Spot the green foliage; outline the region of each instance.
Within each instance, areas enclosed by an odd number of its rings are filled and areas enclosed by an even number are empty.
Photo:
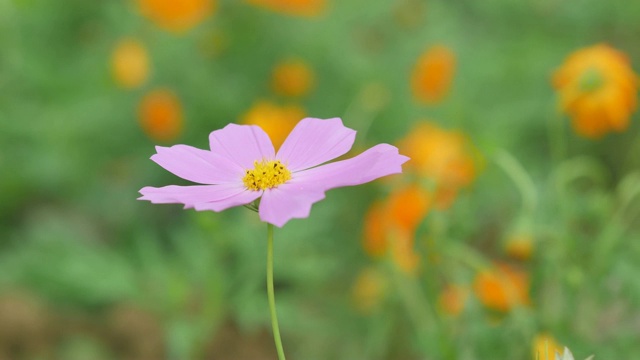
[[[627,53],[636,71],[640,70],[639,24],[640,3],[631,1],[463,0],[334,1],[323,16],[302,19],[268,11],[240,1],[220,1],[213,16],[184,34],[167,33],[139,14],[133,1],[29,0],[0,0],[0,298],[16,290],[27,291],[48,305],[53,318],[84,313],[100,322],[108,308],[134,302],[160,322],[168,359],[210,359],[214,342],[230,323],[243,341],[269,327],[265,280],[266,228],[253,213],[239,207],[220,214],[181,209],[178,205],[158,206],[135,201],[141,187],[184,183],[149,160],[156,141],[148,138],[138,124],[138,102],[148,91],[163,86],[175,91],[182,103],[186,130],[174,141],[206,149],[208,132],[238,120],[257,99],[293,103],[270,92],[271,68],[284,57],[301,57],[314,69],[317,85],[307,97],[297,101],[311,117],[340,117],[359,132],[356,147],[400,140],[417,120],[428,119],[466,133],[485,161],[480,175],[447,210],[432,210],[416,233],[416,248],[422,260],[418,277],[400,273],[388,259],[370,260],[361,249],[363,216],[374,200],[383,198],[391,185],[383,182],[328,192],[326,200],[314,205],[310,218],[293,221],[276,231],[275,254],[276,298],[285,348],[292,359],[532,359],[531,342],[537,333],[548,332],[580,356],[595,353],[598,359],[639,358],[640,275],[640,191],[638,115],[634,113],[628,130],[594,142],[572,134],[566,119],[559,115],[550,80],[552,73],[573,50],[603,41]],[[532,260],[519,265],[531,276],[531,305],[501,315],[486,310],[471,289],[476,274],[496,260],[505,260],[504,243],[511,232],[524,229],[535,239]],[[433,44],[445,44],[457,54],[456,75],[449,95],[438,105],[423,106],[413,101],[409,78],[418,56]],[[118,88],[110,74],[110,59],[118,39],[132,36],[145,44],[151,60],[151,77],[132,91]],[[362,314],[353,303],[353,286],[362,268],[377,268],[389,281],[376,312]],[[99,358],[110,351],[99,333],[74,335],[54,346],[58,358]],[[446,316],[438,309],[438,294],[449,283],[470,285],[470,295],[460,316]],[[270,354],[271,347],[256,341],[258,350]]]

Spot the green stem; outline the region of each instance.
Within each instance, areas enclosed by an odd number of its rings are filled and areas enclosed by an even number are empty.
[[[268,297],[274,340],[278,355],[278,360],[285,360],[285,357],[282,344],[277,317],[275,302],[273,279],[273,225],[269,223],[267,225],[268,240],[267,249],[267,283]]]
[[[564,126],[565,118],[558,112],[556,116],[550,116],[548,126],[548,134],[549,138],[550,152],[553,163],[557,165],[563,161],[566,157],[567,151],[566,140],[566,136]]]
[[[608,259],[612,258],[611,252],[615,249],[619,242],[627,231],[629,226],[637,216],[637,212],[628,211],[632,204],[633,200],[640,196],[640,185],[637,184],[637,176],[632,173],[632,177],[623,179],[618,187],[619,189],[624,185],[623,182],[630,181],[634,183],[625,191],[618,190],[622,197],[621,204],[600,234],[599,239],[593,252],[595,260],[594,261],[598,266],[594,267],[598,271],[602,271],[609,263]],[[625,221],[625,213],[629,220]]]
[[[425,325],[432,325],[430,330],[434,330],[438,336],[438,349],[440,353],[438,358],[445,359],[449,359],[453,358],[453,348],[451,344],[447,339],[444,324],[432,302],[424,296],[422,291],[415,278],[409,275],[400,272],[396,266],[393,266],[393,272],[403,303],[416,331],[417,336],[424,341],[426,347],[430,342],[428,330]]]
[[[531,216],[533,213],[537,204],[537,193],[535,184],[530,176],[525,169],[511,154],[504,150],[495,153],[494,160],[510,178],[516,186],[521,194],[523,211],[527,216]]]
[[[554,166],[559,166],[563,163],[567,156],[567,149],[565,129],[565,120],[561,113],[557,112],[557,116],[549,116],[549,139],[551,160]],[[566,221],[568,216],[568,209],[566,205],[566,195],[563,187],[558,184],[557,177],[554,181],[555,189],[559,214],[558,214],[563,221]]]

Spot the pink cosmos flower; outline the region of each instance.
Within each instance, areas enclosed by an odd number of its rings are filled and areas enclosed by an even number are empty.
[[[139,191],[143,196],[138,200],[147,200],[153,203],[179,203],[199,211],[205,210],[220,211],[236,206],[249,204],[260,198],[259,215],[262,221],[281,227],[292,218],[307,218],[313,204],[323,199],[327,190],[338,187],[362,184],[384,176],[402,172],[401,165],[410,158],[399,154],[397,148],[388,144],[379,144],[350,159],[323,164],[348,152],[354,143],[356,131],[344,126],[339,118],[326,119],[306,118],[298,123],[276,153],[268,135],[258,126],[230,124],[220,130],[213,131],[209,137],[211,151],[203,150],[185,145],[175,145],[171,147],[156,147],[157,153],[150,158],[167,170],[184,179],[205,185],[182,186],[144,187]]]

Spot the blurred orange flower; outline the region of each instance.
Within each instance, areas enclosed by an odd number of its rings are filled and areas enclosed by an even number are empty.
[[[280,95],[294,97],[299,97],[305,95],[310,91],[314,84],[314,74],[312,70],[304,61],[297,59],[288,59],[276,65],[273,71],[272,76],[271,86],[274,92]]]
[[[467,138],[461,132],[445,130],[430,122],[419,122],[404,139],[399,142],[399,147],[402,153],[411,158],[406,167],[433,182],[436,189],[434,204],[439,208],[447,208],[455,198],[459,189],[469,185],[475,178],[477,174],[477,162]]]
[[[352,298],[356,309],[363,314],[371,314],[380,306],[387,290],[387,279],[377,270],[373,268],[366,268],[360,272],[353,286],[352,293]]]
[[[558,90],[561,109],[571,117],[574,129],[580,135],[590,138],[598,138],[612,131],[623,131],[627,128],[630,116],[637,108],[638,75],[634,73],[625,54],[605,44],[599,44],[594,46],[581,49],[571,54],[553,76],[553,86]]]
[[[555,354],[557,353],[562,354],[564,349],[550,334],[542,333],[535,336],[533,340],[533,360],[547,360],[556,359]]]
[[[197,25],[207,17],[212,14],[215,9],[216,4],[216,0],[137,0],[140,12],[145,16],[151,20],[158,26],[166,30],[178,33],[184,32],[192,28]]]
[[[450,315],[455,316],[459,315],[464,309],[467,296],[468,296],[467,290],[463,287],[458,285],[452,285],[450,284],[445,287],[440,294],[438,299],[438,303],[440,310]]]
[[[117,85],[121,87],[130,89],[135,88],[141,85],[147,80],[149,73],[149,60],[147,52],[144,46],[136,39],[126,38],[119,41],[111,56],[111,69],[112,75]]]
[[[479,300],[488,308],[497,311],[506,312],[517,306],[524,306],[530,304],[529,293],[529,279],[528,274],[511,266],[504,264],[496,264],[493,268],[482,272],[477,275],[474,281],[474,291]]]
[[[373,204],[365,216],[363,243],[363,247],[366,253],[373,257],[380,257],[391,251],[392,258],[398,267],[407,273],[414,272],[419,262],[418,256],[414,250],[414,237],[419,225],[427,214],[430,206],[430,198],[428,193],[416,185],[411,185],[394,190],[384,202],[377,202]]]
[[[379,200],[373,203],[365,215],[364,220],[364,224],[363,247],[365,251],[369,256],[377,258],[385,255],[388,249],[386,230],[386,212],[385,203]]]
[[[258,101],[243,115],[240,121],[243,124],[256,125],[262,128],[269,136],[272,141],[274,146],[277,150],[293,128],[299,121],[305,117],[305,113],[302,108],[294,105],[284,106],[280,106],[267,101]]]
[[[144,132],[152,139],[157,141],[166,142],[173,140],[179,136],[182,130],[183,124],[183,119],[182,108],[179,100],[175,94],[171,91],[166,89],[157,89],[144,96],[139,105],[139,121]]]
[[[448,93],[455,73],[456,58],[454,53],[447,47],[443,45],[435,45],[420,56],[413,70],[411,77],[411,85],[414,98],[420,102],[427,104],[432,104],[440,102]]]
[[[326,8],[326,0],[246,0],[248,3],[266,8],[273,11],[295,16],[303,16],[312,17],[321,14]]]
[[[407,231],[414,232],[427,214],[429,207],[429,194],[417,185],[413,184],[400,188],[396,189],[390,193],[387,202],[387,211],[393,226]]]

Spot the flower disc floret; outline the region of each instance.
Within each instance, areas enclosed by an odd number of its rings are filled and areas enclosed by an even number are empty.
[[[579,88],[586,93],[596,91],[602,88],[603,85],[605,85],[604,75],[596,68],[592,67],[586,71],[579,79]]]
[[[283,164],[278,160],[273,161],[254,161],[254,169],[250,170],[246,170],[245,174],[242,180],[247,189],[256,191],[270,189],[282,184],[291,179],[291,173],[284,164]]]

